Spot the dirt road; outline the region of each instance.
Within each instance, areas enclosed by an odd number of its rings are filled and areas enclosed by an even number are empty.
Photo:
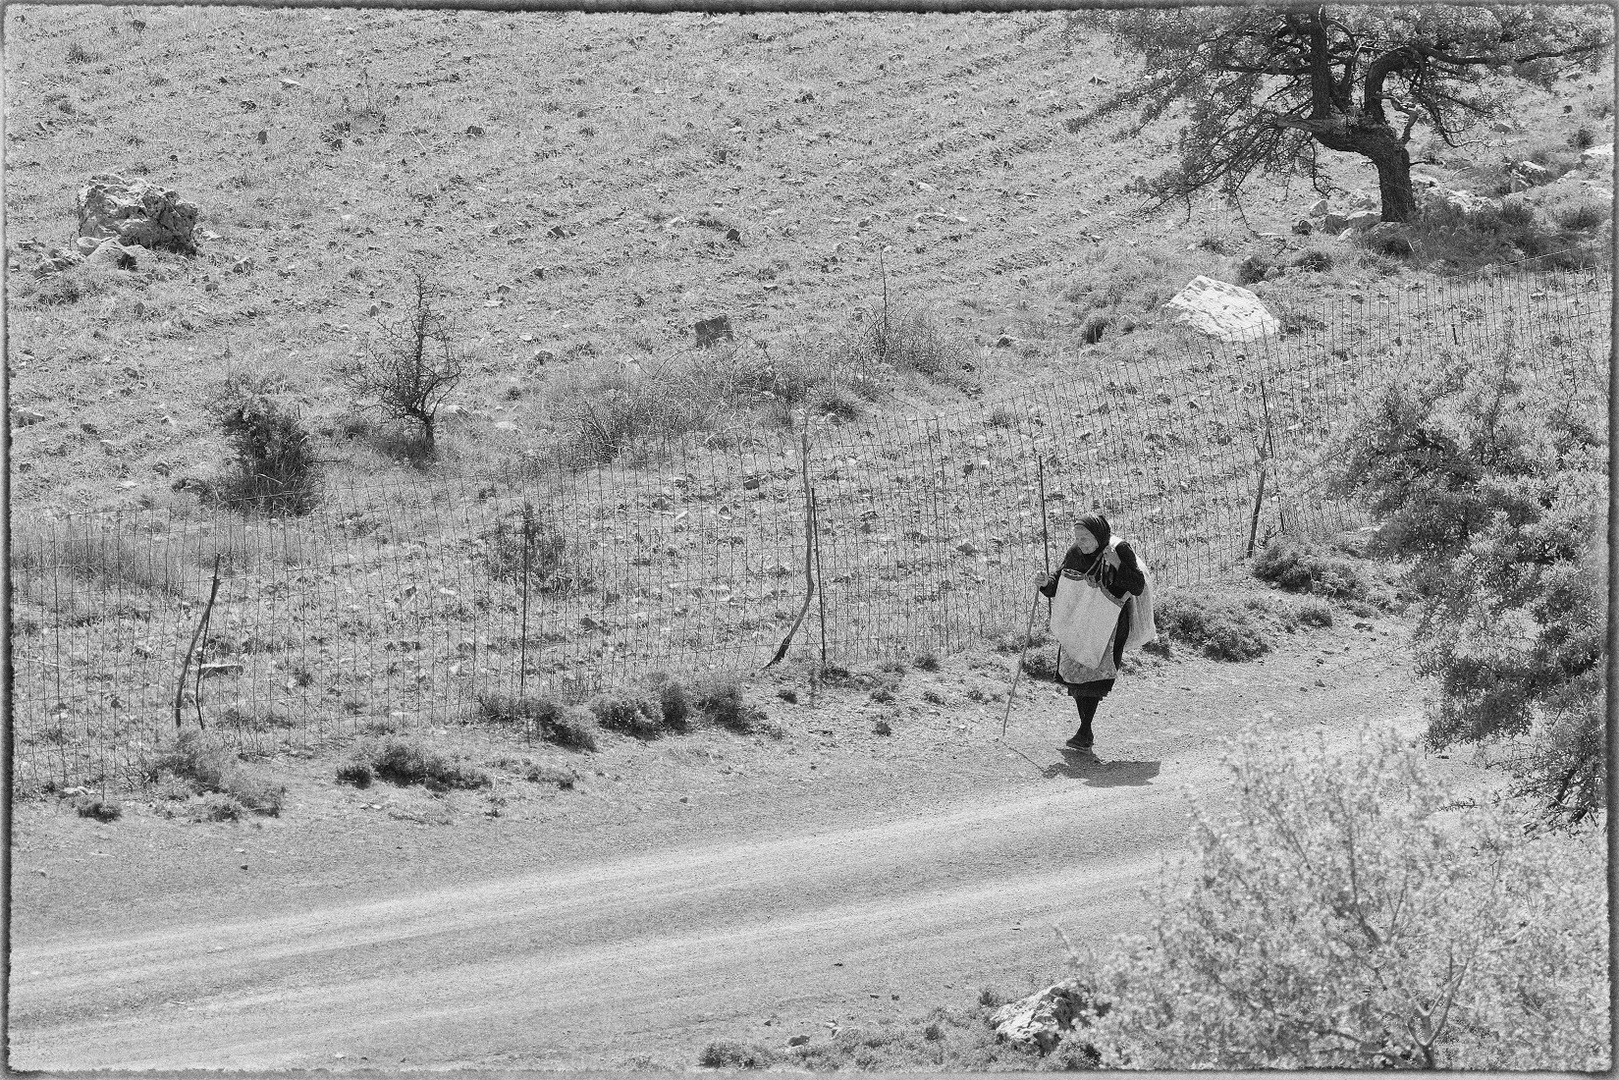
[[[848,746],[824,780],[793,785],[770,769],[805,755],[764,747],[729,759],[751,775],[735,788],[666,800],[699,815],[681,832],[655,834],[651,819],[674,816],[649,804],[644,827],[610,831],[605,795],[566,843],[557,817],[488,831],[482,843],[470,822],[438,828],[306,803],[254,839],[241,827],[129,821],[48,842],[49,822],[22,820],[13,962],[12,1064],[17,1069],[616,1065],[640,1055],[672,1065],[694,1064],[702,1046],[723,1039],[782,1046],[794,1035],[828,1036],[827,1024],[913,1017],[938,1004],[971,1004],[979,987],[1017,988],[1061,970],[1060,924],[1078,940],[1140,928],[1147,913],[1139,888],[1151,880],[1186,831],[1187,792],[1220,789],[1216,701],[1281,710],[1267,713],[1278,748],[1307,731],[1342,738],[1397,700],[1413,716],[1412,687],[1403,677],[1294,700],[1320,668],[1305,654],[1243,669],[1210,665],[1141,679],[1111,716],[1095,760],[1062,754],[1055,748],[1072,721],[1061,699],[1037,696],[1022,710],[1008,748],[988,710],[963,741],[946,751],[924,743],[857,756]],[[632,746],[647,803],[668,750]],[[70,907],[86,890],[102,889],[100,906]],[[1192,709],[1175,697],[1193,689],[1203,700]],[[278,858],[256,887],[239,884]]]

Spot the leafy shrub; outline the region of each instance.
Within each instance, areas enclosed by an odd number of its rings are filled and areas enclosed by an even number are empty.
[[[1411,562],[1405,584],[1423,604],[1417,628],[1417,670],[1439,680],[1427,736],[1432,747],[1527,736],[1530,750],[1513,764],[1523,790],[1538,795],[1552,813],[1578,821],[1604,806],[1606,779],[1607,547],[1608,373],[1605,360],[1547,353],[1531,356],[1509,339],[1492,356],[1447,356],[1391,385],[1352,433],[1342,464],[1341,490],[1358,497],[1382,523],[1376,543],[1383,552]]]
[[[710,1043],[700,1054],[699,1064],[708,1068],[764,1068],[774,1063],[776,1059],[773,1050],[756,1044],[745,1044],[728,1041]]]
[[[1313,593],[1338,599],[1365,599],[1368,595],[1368,586],[1359,568],[1351,561],[1326,555],[1310,543],[1290,538],[1283,538],[1266,546],[1255,557],[1251,569],[1253,576],[1289,591]]]
[[[1425,263],[1465,272],[1489,266],[1535,258],[1544,269],[1572,269],[1599,264],[1604,256],[1600,238],[1593,238],[1588,231],[1550,226],[1538,219],[1532,206],[1520,200],[1508,200],[1500,205],[1491,205],[1472,211],[1440,206],[1428,208],[1406,227],[1414,248]],[[1364,239],[1370,234],[1359,234],[1357,239],[1371,244],[1375,239]]]
[[[212,485],[215,497],[229,507],[245,513],[300,516],[311,512],[320,500],[321,468],[311,435],[296,413],[286,408],[274,396],[277,385],[273,379],[239,375],[226,381],[211,398],[207,408],[233,450],[232,466]]]
[[[873,734],[880,737],[889,737],[892,733],[892,727],[890,722],[886,719],[880,718],[874,722],[873,729]]]
[[[490,786],[490,777],[480,769],[455,763],[419,744],[397,739],[389,739],[369,751],[365,758],[376,778],[402,786],[421,784],[430,790],[473,789]]]
[[[186,731],[179,734],[171,745],[147,757],[140,768],[141,778],[148,783],[168,786],[175,796],[217,794],[230,797],[245,808],[267,816],[278,816],[283,804],[284,789],[253,776],[243,769],[236,753],[209,743],[200,732]]]
[[[481,560],[491,577],[505,582],[522,582],[526,568],[529,582],[540,591],[576,591],[590,586],[591,580],[589,574],[566,560],[568,543],[548,510],[525,499],[522,507],[502,516],[478,535],[477,545]]]
[[[1110,1009],[1092,1019],[1084,1037],[1098,1050],[1102,1067],[1142,1069],[1389,1068],[1602,1070],[1609,1064],[1605,845],[1599,834],[1528,833],[1498,807],[1465,804],[1393,732],[1377,732],[1347,752],[1282,752],[1249,732],[1228,761],[1234,783],[1229,796],[1195,808],[1189,866],[1160,883],[1149,933],[1075,959]]]
[[[85,794],[77,797],[73,803],[75,813],[80,817],[107,823],[117,820],[122,816],[122,806],[118,801],[93,795]]]
[[[931,651],[914,656],[912,663],[919,671],[928,672],[936,672],[941,669],[942,661],[938,654]]]
[[[1578,232],[1598,228],[1608,220],[1609,208],[1606,204],[1594,201],[1583,201],[1560,209],[1554,215],[1554,220],[1559,228],[1572,232]]]
[[[650,740],[659,737],[663,729],[661,705],[655,700],[638,694],[599,694],[585,703],[602,728],[627,734],[642,740]]]
[[[1182,642],[1200,649],[1211,658],[1222,661],[1241,662],[1256,659],[1270,650],[1270,642],[1263,628],[1261,614],[1252,607],[1214,598],[1166,593],[1155,609],[1155,621],[1161,637],[1177,643]]]

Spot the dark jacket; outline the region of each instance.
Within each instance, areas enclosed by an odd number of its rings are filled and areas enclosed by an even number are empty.
[[[1101,561],[1099,577],[1103,586],[1117,599],[1122,599],[1127,595],[1140,595],[1145,586],[1145,579],[1135,555],[1128,543],[1120,541],[1114,549],[1119,559],[1119,567],[1111,567],[1104,562],[1102,549],[1090,555],[1081,554],[1076,547],[1071,546],[1065,554],[1060,570],[1072,570],[1089,576]],[[1130,609],[1128,605],[1121,608],[1114,636],[1114,667],[1122,664],[1124,645],[1130,630]],[[1079,684],[1068,684],[1069,692],[1075,696],[1102,697],[1112,688],[1114,680],[1107,679]],[[1061,571],[1047,585],[1041,588],[1041,593],[1049,598],[1055,597]]]

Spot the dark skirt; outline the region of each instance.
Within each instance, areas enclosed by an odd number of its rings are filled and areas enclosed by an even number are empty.
[[[1072,697],[1079,698],[1091,698],[1100,699],[1105,697],[1111,690],[1115,684],[1115,679],[1104,679],[1080,683],[1066,683],[1065,688]]]

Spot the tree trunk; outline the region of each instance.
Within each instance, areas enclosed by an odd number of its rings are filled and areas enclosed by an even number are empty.
[[[1358,154],[1369,159],[1378,170],[1383,222],[1405,222],[1416,216],[1416,203],[1411,184],[1409,152],[1386,124],[1362,117],[1333,130],[1316,130],[1312,132],[1321,144],[1333,150]]]

